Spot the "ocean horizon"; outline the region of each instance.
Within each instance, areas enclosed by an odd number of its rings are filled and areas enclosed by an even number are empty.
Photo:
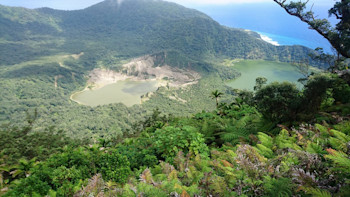
[[[297,18],[286,13],[284,10],[274,3],[257,3],[253,4],[235,4],[224,6],[211,6],[193,7],[196,9],[205,13],[221,24],[228,27],[245,29],[254,31],[265,37],[264,40],[275,45],[300,45],[315,49],[319,47],[323,48],[325,52],[333,54],[331,47],[332,48],[328,41],[320,35],[314,30],[310,29],[307,24],[301,21]],[[327,18],[333,25],[337,22],[332,18],[328,18],[328,11],[329,7],[315,7],[314,10],[321,18]],[[254,15],[250,15],[246,13],[254,13]]]
[[[269,43],[277,46],[284,45],[300,45],[308,47],[312,49],[317,49],[315,48],[319,47],[326,49],[324,50],[330,53],[331,51],[328,41],[324,41],[320,39],[316,39],[312,38],[304,39],[279,35],[263,32],[255,31],[261,35],[262,39]]]

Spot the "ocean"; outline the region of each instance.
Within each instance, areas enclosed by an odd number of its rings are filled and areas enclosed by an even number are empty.
[[[276,45],[301,45],[306,46],[312,49],[319,47],[323,48],[327,53],[332,53],[331,46],[328,41],[315,31],[309,28],[307,24],[304,23],[297,18],[288,14],[280,7],[274,3],[254,3],[250,4],[240,4],[208,6],[196,6],[194,8],[205,13],[221,24],[230,27],[247,29],[255,31],[264,36],[266,40]],[[320,7],[313,6],[313,11],[320,17],[328,19],[328,12],[329,7],[318,6]],[[337,22],[335,18],[329,18],[333,25]]]

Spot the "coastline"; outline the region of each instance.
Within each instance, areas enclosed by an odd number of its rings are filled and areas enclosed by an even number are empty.
[[[257,32],[260,36],[260,37],[262,40],[275,46],[279,46],[282,45],[278,43],[280,42],[274,40],[266,35],[262,32]]]

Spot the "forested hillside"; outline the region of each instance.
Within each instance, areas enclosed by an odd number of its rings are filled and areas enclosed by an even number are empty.
[[[83,10],[71,11],[62,11],[45,8],[32,10],[23,8],[0,6],[0,33],[1,37],[0,44],[0,86],[2,90],[1,98],[0,123],[22,124],[25,117],[25,111],[38,110],[38,124],[34,126],[34,130],[39,131],[51,125],[55,125],[70,134],[88,137],[109,135],[112,127],[118,135],[130,131],[133,124],[156,107],[167,113],[187,115],[204,110],[213,110],[215,106],[208,97],[203,99],[194,95],[209,95],[211,90],[231,91],[223,84],[223,80],[231,79],[239,75],[237,71],[219,64],[224,59],[231,59],[240,58],[287,61],[299,61],[310,58],[307,54],[312,50],[302,46],[274,46],[261,40],[258,34],[239,29],[234,29],[221,26],[203,13],[172,3],[161,1],[129,0],[119,4],[113,0],[108,0]],[[142,107],[136,106],[129,108],[119,104],[115,104],[93,108],[78,105],[69,99],[71,94],[85,87],[88,73],[95,68],[106,68],[118,70],[122,64],[142,55],[150,55],[161,57],[158,65],[167,65],[195,70],[203,76],[198,84],[191,88],[183,90],[171,90],[161,89],[147,102]],[[169,96],[182,97],[187,103],[172,100]]]
[[[34,49],[33,45],[20,42],[35,38],[40,46],[54,52],[79,53],[83,51],[92,57],[99,58],[96,54],[105,56],[109,53],[115,57],[133,57],[167,51],[177,51],[188,56],[192,59],[199,60],[214,56],[226,56],[233,58],[264,59],[286,61],[297,61],[308,58],[305,54],[311,51],[304,47],[286,46],[276,47],[261,40],[256,33],[250,33],[243,30],[224,27],[219,24],[203,13],[172,3],[161,1],[129,0],[119,4],[114,0],[108,0],[85,9],[76,11],[59,11],[46,8],[33,10],[18,8],[1,7],[1,19],[5,28],[1,32],[5,41],[13,41],[3,45],[7,52],[1,54],[2,64],[14,64],[40,56],[44,56],[50,52],[30,54],[25,48],[19,47],[19,43]],[[11,58],[7,54],[27,54],[27,59]]]
[[[306,3],[300,2],[288,4],[281,0],[275,1],[289,13],[303,19],[314,29],[327,32],[324,37],[337,47],[338,56],[334,56],[300,46],[275,46],[263,41],[257,33],[245,30],[224,27],[202,13],[176,4],[158,0],[151,1],[141,0],[107,0],[82,10],[63,11],[46,8],[29,9],[0,6],[0,196],[9,196],[190,196],[350,196],[350,95],[349,58],[345,55],[349,47],[348,37],[349,13],[348,0],[335,3],[330,13],[342,17],[336,27],[332,28],[327,24],[327,20],[319,20],[310,12],[305,13]],[[142,76],[144,80],[157,76],[135,68],[146,68],[152,70],[164,70],[171,75],[161,75],[164,85],[144,95],[142,103],[128,107],[122,103],[115,103],[93,107],[79,104],[71,99],[73,93],[94,88],[90,82],[93,70],[125,76],[130,72],[133,77]],[[298,87],[293,82],[271,82],[263,77],[258,77],[253,91],[234,89],[226,86],[226,82],[240,76],[233,64],[246,59],[254,59],[292,63],[303,76],[299,81],[304,86]],[[195,78],[186,85],[170,86],[176,77]],[[319,67],[329,66],[329,71],[320,70],[316,73],[309,71],[310,64]]]
[[[310,78],[303,91],[298,90],[292,83],[274,83],[266,86],[257,79],[257,91],[239,96],[231,103],[220,103],[215,111],[198,113],[187,118],[167,116],[156,110],[143,121],[138,123],[134,134],[120,138],[101,139],[94,143],[65,138],[63,133],[50,127],[45,133],[32,133],[32,126],[35,122],[35,114],[28,114],[28,124],[22,128],[4,128],[0,131],[1,137],[2,161],[1,172],[4,196],[90,196],[179,196],[296,196],[346,196],[350,193],[349,182],[349,133],[350,123],[348,117],[350,110],[348,100],[342,100],[350,97],[350,86],[336,75],[324,74]],[[222,93],[214,90],[212,98],[220,98]],[[326,88],[318,88],[325,84]]]

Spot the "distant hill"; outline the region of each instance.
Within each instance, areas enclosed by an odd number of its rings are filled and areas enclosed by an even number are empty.
[[[64,52],[77,53],[84,51],[87,56],[95,60],[109,55],[122,58],[127,58],[150,54],[155,54],[172,51],[175,57],[181,57],[193,61],[200,61],[214,57],[220,57],[274,60],[287,62],[308,59],[307,54],[312,50],[302,46],[274,46],[261,40],[256,33],[244,30],[225,27],[213,20],[208,16],[198,11],[186,8],[177,4],[159,0],[148,1],[144,0],[127,0],[120,4],[115,0],[108,0],[82,10],[70,11],[62,11],[45,8],[32,10],[20,8],[0,6],[0,65],[10,65],[37,58],[41,56],[51,55]]]
[[[302,46],[275,46],[263,41],[257,33],[241,29],[235,29],[222,26],[203,13],[172,3],[156,0],[125,0],[121,5],[115,0],[108,0],[82,10],[70,11],[63,11],[46,8],[34,9],[0,6],[0,123],[23,124],[27,113],[37,109],[39,115],[34,131],[41,131],[53,125],[63,130],[69,135],[79,137],[84,136],[97,138],[102,135],[113,135],[119,133],[127,133],[133,130],[132,125],[145,117],[146,112],[158,108],[167,114],[187,115],[204,110],[214,110],[215,104],[209,96],[214,89],[225,92],[226,101],[231,103],[232,89],[225,86],[224,81],[239,76],[238,71],[222,62],[234,62],[235,58],[272,60],[288,62],[306,59],[312,50]],[[167,65],[194,71],[202,77],[197,84],[179,89],[159,88],[148,102],[130,107],[118,103],[94,107],[80,105],[69,99],[73,93],[85,89],[89,73],[96,68],[106,68],[122,72],[122,66],[141,56],[151,57],[153,65]]]

